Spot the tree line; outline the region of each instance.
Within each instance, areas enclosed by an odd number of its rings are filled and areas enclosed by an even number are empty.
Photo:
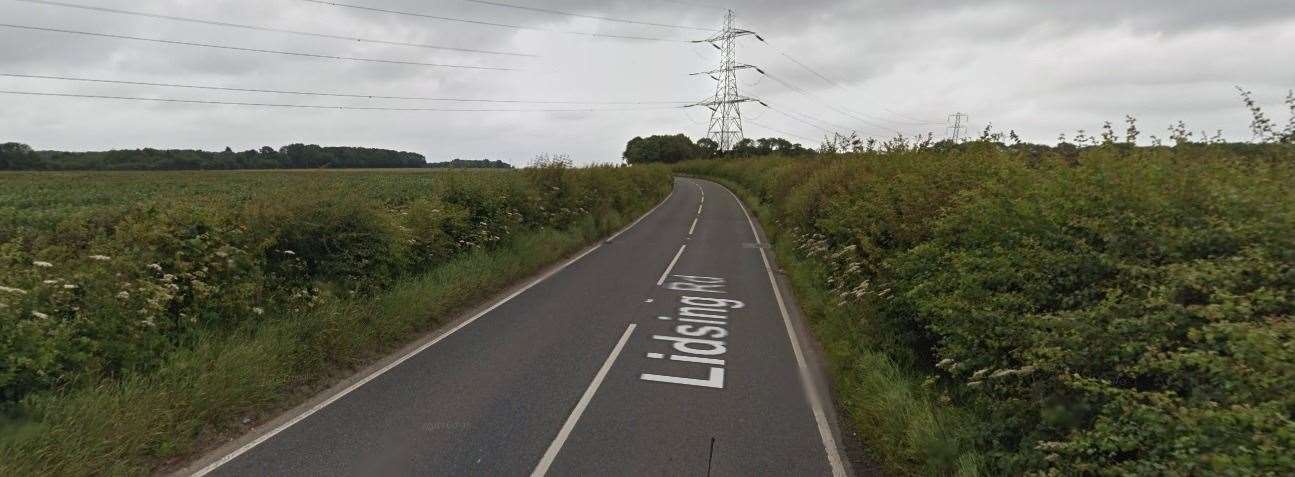
[[[730,152],[720,151],[719,144],[708,138],[701,138],[695,142],[684,134],[674,135],[655,135],[647,137],[635,137],[629,141],[622,157],[630,164],[659,163],[673,163],[696,159],[709,159],[725,157],[745,157],[778,154],[786,156],[806,156],[814,154],[814,150],[781,138],[743,139],[736,143]]]
[[[429,166],[424,156],[416,153],[372,148],[350,147],[324,147],[316,145],[292,144],[276,149],[268,146],[255,150],[236,152],[227,147],[223,152],[172,149],[168,150],[147,148],[142,149],[87,152],[38,151],[25,144],[11,142],[0,144],[0,170],[206,170],[273,169],[362,168],[420,168]]]

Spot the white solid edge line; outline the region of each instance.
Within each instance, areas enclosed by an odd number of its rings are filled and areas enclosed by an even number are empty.
[[[686,248],[686,243],[685,245],[681,245],[680,249],[669,264],[656,284],[659,286],[663,285],[664,281],[669,275],[675,265],[676,265],[682,254]]]
[[[845,477],[846,475],[832,431],[827,424],[826,415],[820,401],[820,396],[812,378],[797,339],[778,285],[763,247],[759,247],[759,251],[769,279],[776,301],[793,349],[801,379],[807,398],[810,402],[812,410],[827,456],[834,477]],[[758,245],[760,241],[754,222],[742,203],[733,192],[725,187],[744,213],[750,225]]]
[[[650,215],[667,202],[674,194],[674,189],[668,194],[666,198],[626,227],[604,240],[604,243],[608,243],[614,240],[624,233],[631,229],[648,216]]]
[[[590,402],[632,334],[636,328],[637,324],[630,324],[625,331],[567,419],[557,435],[531,474],[532,477],[541,477],[546,474],[586,408]]]
[[[434,345],[540,283],[556,274],[591,253],[601,248],[602,243],[598,243],[500,300],[427,343],[413,350],[378,370],[354,383],[298,415],[199,470],[192,474],[193,477],[203,477],[317,412],[418,354]],[[673,196],[673,191],[658,204],[638,219],[611,237],[614,238],[629,230],[655,211]]]

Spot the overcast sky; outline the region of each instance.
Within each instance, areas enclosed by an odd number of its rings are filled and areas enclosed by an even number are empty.
[[[1233,85],[1253,90],[1272,115],[1285,122],[1280,100],[1295,83],[1295,0],[1089,0],[1079,1],[825,0],[691,1],[499,0],[509,4],[669,25],[718,29],[726,6],[735,9],[740,26],[757,31],[768,43],[747,37],[739,41],[738,60],[764,68],[772,77],[743,71],[739,85],[743,94],[760,98],[798,120],[753,104],[744,105],[747,137],[781,136],[814,146],[827,129],[852,129],[874,136],[932,131],[942,138],[949,113],[969,113],[973,131],[991,121],[998,130],[1014,129],[1027,139],[1046,142],[1134,114],[1146,133],[1162,135],[1171,121],[1184,120],[1194,129],[1223,130],[1229,139],[1249,139],[1248,118]],[[330,39],[85,10],[14,0],[0,0],[0,23],[324,55],[515,69],[505,71],[352,61],[234,51],[0,27],[0,73],[227,87],[372,95],[537,101],[642,102],[698,101],[714,93],[711,79],[688,74],[717,67],[718,51],[704,44],[595,37],[558,31],[685,40],[707,37],[706,31],[635,24],[509,8],[464,0],[336,0],[353,5],[528,27],[524,30],[338,7],[305,0],[59,0],[64,3],[341,36],[531,55],[486,54]],[[577,111],[347,111],[0,95],[0,141],[20,141],[39,149],[82,150],[147,147],[242,150],[297,142],[390,148],[418,152],[433,160],[489,158],[522,165],[539,153],[568,154],[579,163],[618,162],[626,140],[636,135],[684,132],[693,138],[704,137],[709,110],[662,104],[628,105],[480,103],[304,96],[0,77],[0,90],[280,104],[414,108],[522,109],[609,109],[595,112]],[[788,56],[827,78],[792,63]],[[792,91],[774,77],[806,92]]]

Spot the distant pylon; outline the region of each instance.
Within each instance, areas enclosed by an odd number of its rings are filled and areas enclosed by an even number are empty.
[[[715,95],[709,99],[689,106],[705,106],[712,110],[707,136],[718,144],[721,151],[729,151],[744,137],[740,105],[744,102],[757,100],[739,95],[736,71],[749,68],[760,70],[754,66],[736,63],[736,39],[743,36],[751,35],[760,38],[753,31],[734,28],[734,12],[728,9],[723,30],[711,38],[694,41],[694,43],[709,43],[721,52],[720,69],[694,74],[704,74],[713,78],[717,83]]]
[[[946,128],[946,139],[950,139],[955,143],[959,142],[966,137],[969,121],[969,115],[959,112],[949,116],[949,119]]]

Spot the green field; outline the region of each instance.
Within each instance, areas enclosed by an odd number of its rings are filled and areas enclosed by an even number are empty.
[[[670,189],[669,173],[659,168],[571,168],[554,165],[519,171],[343,171],[107,173],[0,173],[0,327],[0,475],[146,473],[179,459],[263,416],[268,416],[431,328],[461,309],[627,223],[663,198]]]
[[[1295,475],[1295,181],[1295,150],[1287,145],[1199,145],[1141,148],[1118,144],[1051,150],[981,141],[949,148],[853,154],[811,160],[784,158],[695,161],[676,165],[676,171],[722,180],[744,193],[765,222],[834,371],[836,398],[878,460],[896,475]]]

